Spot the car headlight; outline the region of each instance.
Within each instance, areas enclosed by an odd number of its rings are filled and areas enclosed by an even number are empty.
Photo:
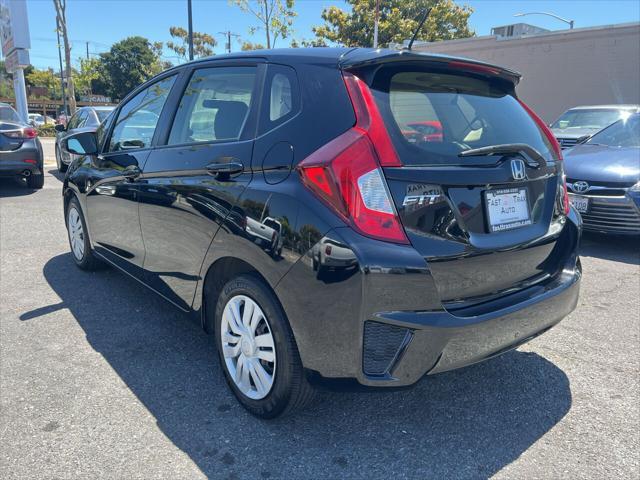
[[[640,192],[640,181],[639,181],[629,189],[632,192]]]

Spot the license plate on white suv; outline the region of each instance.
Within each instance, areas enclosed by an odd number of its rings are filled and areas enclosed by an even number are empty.
[[[587,213],[589,208],[589,198],[584,196],[570,194],[569,199],[572,206],[580,213]]]
[[[523,187],[521,188],[516,188],[489,190],[485,192],[486,209],[488,217],[488,223],[490,232],[499,232],[532,224],[529,208],[527,189]]]

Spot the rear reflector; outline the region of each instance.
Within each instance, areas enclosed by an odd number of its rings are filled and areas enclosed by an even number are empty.
[[[33,159],[24,159],[23,162],[26,163],[32,164],[35,165],[37,164],[37,160]]]

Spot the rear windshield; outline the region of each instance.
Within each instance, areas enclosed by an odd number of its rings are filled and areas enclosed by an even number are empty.
[[[20,122],[19,116],[18,115],[14,109],[8,106],[0,106],[0,121],[19,122]]]
[[[403,164],[409,165],[453,164],[470,163],[473,157],[462,159],[457,155],[465,150],[510,143],[524,143],[534,148],[546,158],[552,159],[551,144],[544,134],[515,98],[507,92],[508,87],[497,80],[491,81],[471,76],[424,71],[404,71],[396,69],[383,70],[377,74],[372,86],[374,93],[390,134]]]

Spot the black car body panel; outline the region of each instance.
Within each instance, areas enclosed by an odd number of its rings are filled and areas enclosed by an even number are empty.
[[[65,204],[76,194],[84,211],[93,248],[98,255],[138,279],[184,311],[192,312],[209,332],[217,293],[228,272],[255,272],[273,289],[289,321],[303,363],[311,379],[374,386],[405,386],[416,382],[421,376],[470,364],[512,348],[550,328],[575,307],[581,274],[576,252],[581,230],[581,219],[573,210],[567,215],[558,213],[560,167],[552,160],[528,169],[528,178],[520,184],[530,189],[531,225],[490,234],[483,216],[484,189],[512,185],[511,159],[519,156],[473,158],[468,165],[416,168],[408,166],[384,167],[384,177],[407,236],[405,244],[383,241],[361,234],[303,184],[299,164],[323,147],[355,126],[357,118],[342,75],[345,69],[373,79],[377,66],[391,62],[395,69],[402,61],[436,63],[439,69],[454,61],[457,74],[493,78],[510,96],[519,76],[508,70],[458,59],[384,51],[341,49],[296,49],[234,54],[193,62],[167,71],[130,94],[96,133],[102,147],[100,154],[81,157],[71,166],[64,183]],[[255,68],[255,84],[242,126],[234,140],[194,141],[203,124],[190,124],[189,143],[172,143],[174,118],[179,118],[182,99],[193,76],[218,67]],[[176,76],[166,95],[152,138],[140,143],[141,147],[108,151],[120,111],[140,93],[172,76]],[[277,75],[288,77],[287,102],[275,120],[264,112],[273,103],[263,85],[271,85]],[[434,183],[442,190],[435,202],[412,209],[404,203],[408,192]],[[216,115],[225,115],[215,99],[195,102],[199,109],[218,108]],[[222,91],[233,99],[248,94],[235,84]],[[221,163],[241,166],[230,173],[219,169]]]

